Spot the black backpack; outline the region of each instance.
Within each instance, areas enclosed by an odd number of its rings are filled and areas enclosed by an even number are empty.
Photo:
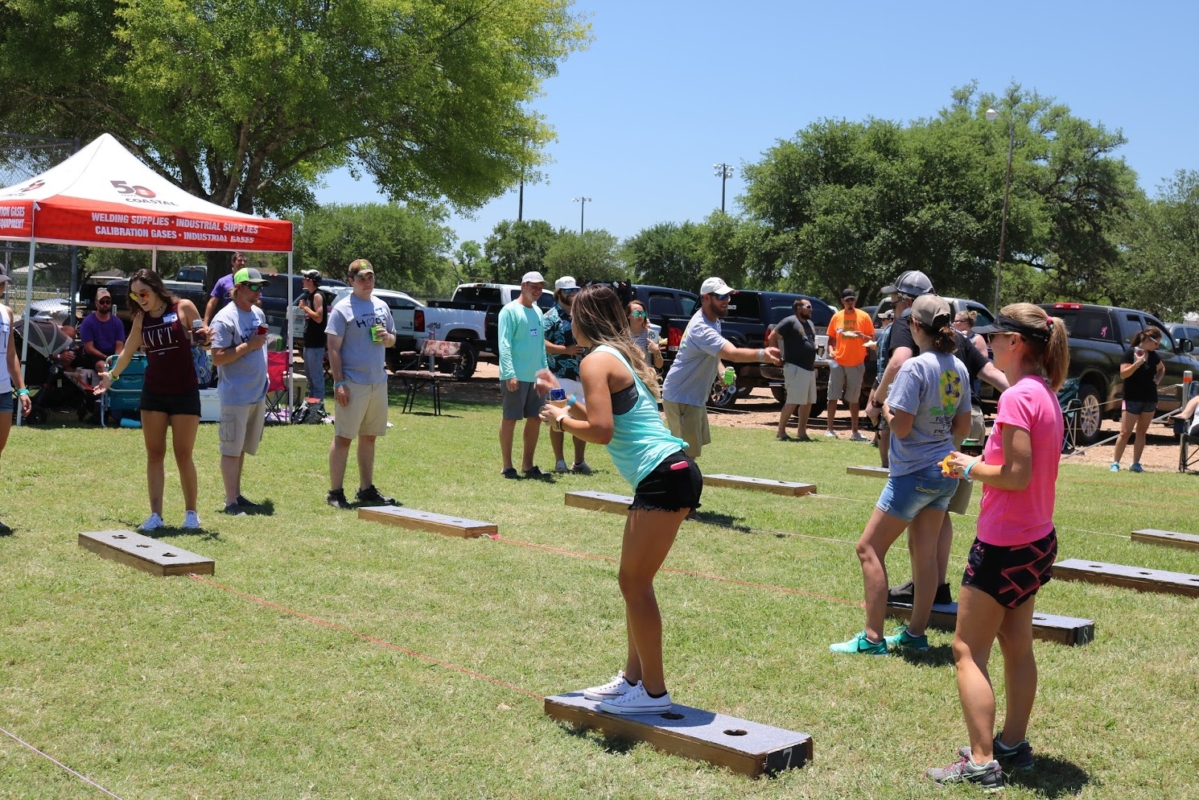
[[[292,412],[291,417],[293,424],[323,424],[325,415],[322,403],[320,401],[310,398],[298,404]]]

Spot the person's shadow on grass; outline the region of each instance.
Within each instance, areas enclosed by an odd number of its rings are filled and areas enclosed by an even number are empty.
[[[198,529],[186,529],[174,526],[166,526],[155,531],[151,534],[142,534],[154,539],[166,539],[180,537],[195,537],[202,541],[214,541],[219,540],[221,534],[217,531],[208,529],[203,527]]]
[[[738,517],[730,514],[706,511],[693,511],[686,517],[687,521],[699,522],[743,533],[751,533],[752,529],[747,525],[737,523]]]
[[[1034,754],[1035,760],[1033,769],[1028,771],[1005,772],[1005,780],[1012,785],[1032,790],[1047,798],[1059,798],[1067,795],[1078,796],[1090,781],[1089,775],[1074,763],[1062,759]]]
[[[942,644],[940,645],[932,646],[927,650],[921,651],[904,648],[897,648],[893,651],[911,665],[936,668],[937,667],[951,666],[954,662],[951,645]]]

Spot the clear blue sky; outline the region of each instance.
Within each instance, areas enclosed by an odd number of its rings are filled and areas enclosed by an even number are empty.
[[[525,187],[524,217],[578,230],[580,205],[571,198],[587,195],[586,228],[604,228],[622,239],[658,222],[700,221],[720,205],[720,180],[713,175],[713,163],[728,162],[736,168],[727,185],[728,212],[737,213],[743,163],[757,162],[765,150],[821,118],[912,120],[932,116],[949,103],[952,88],[977,80],[980,90],[999,94],[1013,81],[1068,105],[1076,116],[1122,131],[1129,142],[1120,152],[1150,194],[1177,169],[1199,170],[1199,50],[1193,42],[1199,27],[1199,2],[1020,2],[812,3],[766,1],[580,0],[575,9],[590,15],[595,39],[588,50],[570,55],[535,104],[559,135],[549,150],[548,183]],[[517,218],[516,189],[488,204],[471,219],[455,215],[451,222],[460,239],[483,241],[498,221]],[[316,196],[322,204],[384,201],[369,179],[357,184],[345,171],[332,174]]]

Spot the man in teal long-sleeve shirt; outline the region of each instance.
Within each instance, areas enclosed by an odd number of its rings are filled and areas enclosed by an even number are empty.
[[[500,430],[500,442],[503,460],[503,477],[515,479],[519,477],[512,460],[516,421],[524,419],[522,469],[525,477],[541,478],[545,475],[532,463],[540,431],[539,411],[544,402],[535,389],[536,371],[548,368],[542,313],[536,302],[541,296],[545,281],[540,272],[527,272],[522,278],[520,297],[504,306],[498,315],[497,332],[500,362],[500,380],[503,408]]]

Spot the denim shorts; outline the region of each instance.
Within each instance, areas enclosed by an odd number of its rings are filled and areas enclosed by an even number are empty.
[[[923,509],[930,508],[943,511],[947,509],[950,501],[958,487],[959,479],[943,476],[939,465],[901,476],[889,478],[876,505],[878,509],[894,517],[910,523]]]
[[[10,392],[0,392],[0,414],[6,413],[10,414],[15,410],[14,395]]]
[[[1135,416],[1140,414],[1156,412],[1157,402],[1143,402],[1137,401],[1123,400],[1123,410],[1126,412]]]

